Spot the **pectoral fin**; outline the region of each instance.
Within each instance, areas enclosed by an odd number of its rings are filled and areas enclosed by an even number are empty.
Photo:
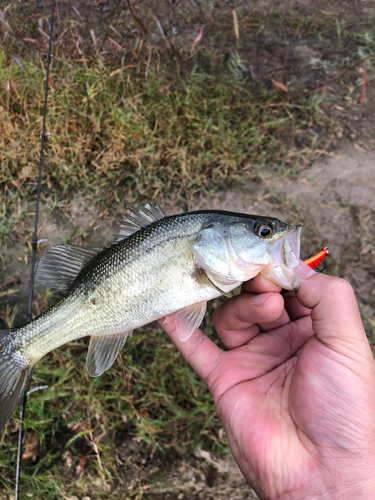
[[[195,330],[199,327],[203,319],[206,309],[206,302],[201,302],[188,307],[182,309],[170,315],[165,318],[164,322],[167,323],[173,319],[175,319],[176,330],[178,335],[181,342],[187,341]]]
[[[127,338],[132,336],[132,331],[114,335],[96,337],[92,336],[90,342],[86,363],[86,370],[91,377],[96,377],[100,375],[111,367],[125,343]]]

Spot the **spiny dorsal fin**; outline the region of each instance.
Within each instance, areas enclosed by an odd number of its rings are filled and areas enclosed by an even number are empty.
[[[100,376],[105,371],[109,369],[112,365],[125,343],[127,338],[132,336],[132,331],[130,331],[115,335],[100,336],[100,337],[91,336],[88,354],[86,361],[86,369],[89,376],[94,377]]]
[[[174,319],[177,333],[181,342],[187,341],[195,330],[199,327],[203,319],[206,310],[207,302],[201,302],[182,309],[173,314],[169,315],[165,318],[164,323],[167,323]]]
[[[131,210],[129,215],[124,215],[121,223],[117,241],[118,242],[156,221],[163,219],[166,215],[158,204],[146,204],[144,207],[138,206],[138,210]]]
[[[46,250],[38,264],[36,274],[36,280],[40,285],[52,288],[61,289],[68,289],[83,267],[99,253],[103,250],[100,248],[87,248],[82,246],[72,245],[57,245]]]

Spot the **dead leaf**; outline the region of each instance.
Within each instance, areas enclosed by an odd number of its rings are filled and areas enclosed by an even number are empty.
[[[29,165],[23,166],[19,174],[19,180],[23,181],[27,179],[34,178],[36,175],[36,170],[35,172],[33,166]]]
[[[25,447],[25,450],[22,456],[22,460],[35,462],[37,460],[37,456],[39,445],[39,440],[37,437],[33,436],[28,441]]]
[[[114,40],[110,37],[108,37],[108,39],[112,44],[116,46],[116,48],[117,48],[122,51],[123,49],[120,44],[119,44]]]
[[[140,410],[139,413],[142,418],[149,419],[150,417],[150,413],[145,410]]]
[[[158,89],[158,92],[161,92],[168,89],[171,85],[171,83]]]
[[[199,449],[197,455],[201,457],[208,462],[213,466],[220,472],[223,472],[223,468],[222,465],[212,458],[211,454],[207,451]]]
[[[271,79],[272,83],[278,88],[285,92],[288,92],[288,88],[283,84],[274,80],[275,79]]]
[[[71,433],[72,432],[76,432],[81,430],[82,428],[82,424],[80,423],[71,423],[73,424],[68,424],[67,426]]]
[[[65,450],[62,454],[62,456],[61,456],[64,463],[67,468],[70,468],[72,464],[72,460],[73,461],[71,452],[69,450]]]
[[[87,457],[82,455],[82,456],[79,457],[79,462],[75,469],[74,478],[76,480],[78,480],[84,472],[85,466],[87,462]]]
[[[34,39],[28,38],[23,38],[24,41],[27,41],[33,43],[37,45],[40,45],[39,42]]]
[[[10,140],[9,136],[6,133],[4,128],[0,122],[0,129],[3,135],[4,135],[6,139]],[[5,102],[4,105],[5,107]]]
[[[239,39],[239,28],[237,14],[235,9],[233,9],[233,19],[235,35],[237,40]]]
[[[202,26],[196,38],[192,44],[190,51],[192,54],[194,51],[195,47],[197,44],[201,39],[203,32],[204,26]]]
[[[110,73],[109,77],[111,77],[117,74],[126,69],[136,67],[133,65],[127,65],[122,68],[117,69]]]
[[[97,41],[95,33],[93,29],[90,30],[90,35],[94,44],[96,51],[97,49]]]
[[[19,93],[18,92],[16,86],[11,78],[10,77],[9,81],[12,88],[18,99],[20,99]]]

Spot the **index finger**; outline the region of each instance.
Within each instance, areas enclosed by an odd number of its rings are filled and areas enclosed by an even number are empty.
[[[281,292],[281,287],[264,278],[260,273],[252,279],[248,281],[243,283],[241,289],[242,292],[262,293],[273,292]]]
[[[304,307],[298,300],[294,292],[289,291],[283,294],[285,309],[289,316],[291,321],[293,321],[303,317],[311,315],[311,309]]]
[[[188,340],[184,342],[180,340],[177,333],[174,319],[167,323],[164,323],[164,318],[157,321],[159,325],[169,337],[180,352],[184,358],[207,385],[208,378],[210,374],[220,362],[223,352],[220,348],[205,335],[204,335],[200,329],[196,329]]]
[[[259,273],[256,277],[244,283],[241,288],[242,292],[264,293],[271,292],[281,292],[282,288],[265,278]],[[295,292],[287,292],[282,294],[284,299],[285,309],[288,314],[291,321],[293,321],[302,317],[310,315],[311,310],[301,305],[295,295]]]

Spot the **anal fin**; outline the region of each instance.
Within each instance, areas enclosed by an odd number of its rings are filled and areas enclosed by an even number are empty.
[[[178,335],[181,342],[187,341],[195,330],[199,327],[203,319],[204,315],[206,311],[206,302],[201,302],[182,309],[170,315],[165,318],[164,322],[167,323],[175,319],[176,330]]]
[[[91,377],[96,377],[100,375],[111,367],[125,343],[127,338],[132,336],[132,331],[131,331],[113,335],[109,335],[97,337],[98,336],[91,336],[89,348],[86,363],[86,370]]]

